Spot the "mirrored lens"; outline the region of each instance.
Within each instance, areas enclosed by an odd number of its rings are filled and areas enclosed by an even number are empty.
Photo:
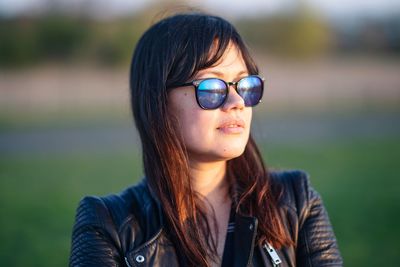
[[[237,90],[239,95],[244,99],[245,105],[246,106],[253,106],[257,105],[260,101],[262,97],[263,91],[263,82],[261,78],[257,76],[249,76],[240,80],[237,85]]]
[[[213,79],[206,79],[200,82],[197,88],[197,98],[199,103],[203,108],[208,109],[214,109],[219,107],[225,100],[227,96],[227,88],[225,82],[219,79],[211,78]]]

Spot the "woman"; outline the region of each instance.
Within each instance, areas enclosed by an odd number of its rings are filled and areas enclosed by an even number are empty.
[[[141,137],[145,178],[137,185],[128,188],[119,194],[102,197],[87,197],[82,200],[78,209],[73,232],[70,266],[342,266],[342,262],[327,214],[318,194],[311,188],[306,174],[299,171],[269,172],[265,167],[258,149],[250,134],[252,107],[260,103],[263,92],[263,80],[258,74],[258,70],[240,36],[232,25],[219,17],[196,13],[176,15],[162,20],[151,27],[139,40],[132,60],[130,82],[132,107],[136,125]]]

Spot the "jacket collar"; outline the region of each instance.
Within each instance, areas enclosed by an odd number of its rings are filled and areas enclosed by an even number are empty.
[[[250,266],[251,261],[253,257],[254,246],[257,232],[258,222],[255,217],[245,216],[236,213],[235,220],[234,245],[234,267],[241,267]],[[152,198],[157,205],[158,215],[160,219],[160,228],[157,232],[158,234],[153,238],[148,241],[154,242],[158,239],[164,235],[159,234],[162,233],[164,228],[164,222],[162,208],[161,204],[158,197],[154,191],[149,184],[147,179],[145,177],[142,182],[145,184]]]
[[[243,216],[239,214],[236,214],[235,221],[234,244],[234,267],[241,267],[250,266],[253,256],[254,246],[257,230],[258,222],[255,217],[251,217]]]

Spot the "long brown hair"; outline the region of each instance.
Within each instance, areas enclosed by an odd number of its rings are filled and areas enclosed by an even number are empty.
[[[240,50],[250,74],[258,74],[258,69],[236,29],[227,21],[219,17],[198,13],[188,13],[175,15],[164,19],[155,24],[146,31],[137,44],[132,60],[130,77],[131,101],[135,123],[141,138],[144,172],[151,188],[159,198],[165,218],[168,234],[180,256],[181,261],[191,266],[209,266],[208,260],[216,257],[216,243],[210,237],[210,225],[205,214],[204,204],[193,190],[189,176],[188,157],[185,146],[175,126],[174,118],[168,115],[168,104],[167,89],[189,81],[199,70],[214,66],[223,55],[230,42]],[[251,135],[243,154],[227,162],[227,177],[234,206],[239,214],[257,217],[259,223],[257,242],[262,243],[267,240],[277,248],[293,244],[289,235],[285,230],[278,209],[278,191],[274,189],[260,153]]]

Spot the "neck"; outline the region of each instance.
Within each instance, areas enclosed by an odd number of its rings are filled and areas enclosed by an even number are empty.
[[[200,162],[190,162],[190,173],[193,189],[201,195],[205,197],[208,201],[213,202],[225,202],[228,198],[228,185],[225,178],[226,174],[226,161],[220,161],[216,162],[208,163]]]

